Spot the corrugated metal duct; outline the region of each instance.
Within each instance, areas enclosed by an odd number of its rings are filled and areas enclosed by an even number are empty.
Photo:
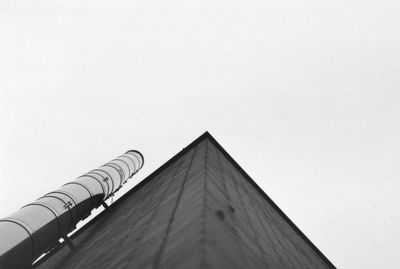
[[[108,198],[121,188],[126,181],[141,169],[144,163],[143,155],[139,151],[131,150],[117,158],[79,177],[74,181],[65,184],[57,190],[48,193],[34,202],[26,205],[16,212],[6,218],[0,219],[0,269],[19,268],[25,268],[30,266],[34,260],[57,244],[60,238],[64,237],[73,230],[75,229],[77,223],[89,216],[91,211],[99,206]]]

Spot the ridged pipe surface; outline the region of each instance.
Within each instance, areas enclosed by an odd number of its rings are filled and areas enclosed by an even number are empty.
[[[79,177],[74,181],[66,183],[58,189],[48,193],[34,202],[26,205],[16,212],[6,218],[0,219],[0,269],[4,269],[27,268],[39,257],[44,253],[52,249],[60,241],[58,240],[75,229],[77,223],[89,216],[91,211],[99,206],[108,198],[121,188],[126,181],[142,168],[144,161],[143,155],[139,151],[131,150],[117,158]]]

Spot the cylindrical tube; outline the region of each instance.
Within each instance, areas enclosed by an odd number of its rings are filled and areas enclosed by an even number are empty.
[[[91,171],[79,177],[74,181],[66,183],[58,189],[45,195],[34,202],[26,205],[16,212],[6,218],[0,219],[0,269],[19,268],[26,268],[30,266],[34,260],[57,244],[59,239],[75,229],[77,223],[89,216],[91,211],[100,206],[102,202],[114,194],[131,177],[141,169],[144,163],[143,155],[139,151],[131,150],[98,168]]]

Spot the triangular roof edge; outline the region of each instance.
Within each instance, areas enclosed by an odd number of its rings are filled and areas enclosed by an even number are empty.
[[[208,131],[207,131],[200,136],[158,168],[112,204],[110,205],[108,210],[104,210],[83,226],[72,235],[71,236],[72,239],[76,237],[91,226],[111,210],[116,207],[144,186],[159,174],[165,170],[165,168],[180,158],[205,139],[209,139],[217,148],[234,166],[244,177],[271,205],[278,213],[311,248],[332,268],[336,268],[333,264],[290,219],[262,189],[258,185],[245,171],[231,156],[216,140]],[[35,268],[49,258],[65,245],[65,241],[49,253],[35,263],[32,268]]]

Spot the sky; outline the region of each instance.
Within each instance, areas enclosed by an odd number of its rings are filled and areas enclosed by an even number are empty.
[[[58,0],[17,1],[1,0],[0,8],[0,217],[5,217],[24,205],[131,149],[139,149],[145,155],[145,166],[120,193],[127,191],[204,132],[209,131],[217,140],[323,253],[339,268],[400,268],[400,262],[400,75],[400,1],[345,0],[230,0],[169,0],[106,1],[102,0]]]

